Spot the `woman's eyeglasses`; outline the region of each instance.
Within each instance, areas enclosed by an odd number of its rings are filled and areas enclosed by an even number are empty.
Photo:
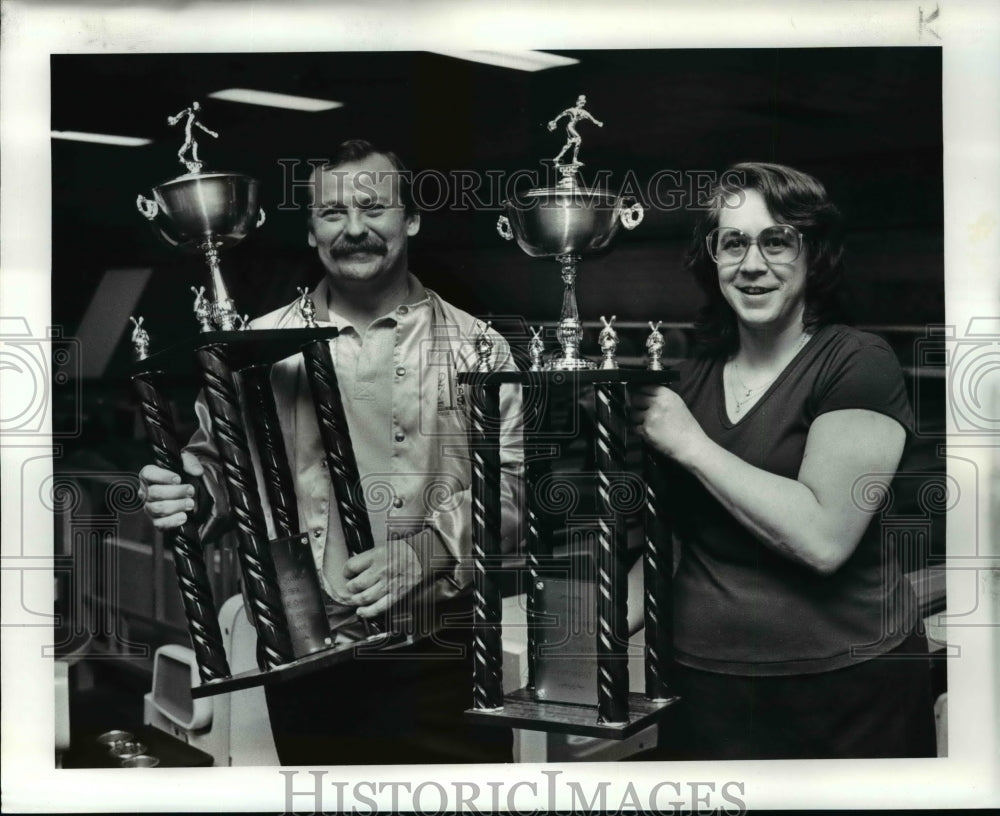
[[[715,228],[706,237],[707,248],[710,255],[717,264],[728,265],[743,262],[752,244],[756,244],[765,261],[776,263],[789,263],[795,260],[801,252],[802,244],[802,235],[796,228],[786,225],[777,225],[763,229],[755,239],[742,231],[734,228]]]

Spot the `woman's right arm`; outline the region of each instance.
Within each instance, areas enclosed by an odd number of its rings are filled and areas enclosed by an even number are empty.
[[[804,457],[797,478],[786,478],[754,466],[709,439],[677,393],[663,387],[640,389],[632,401],[640,435],[656,450],[690,471],[723,506],[762,543],[787,558],[818,573],[828,575],[840,567],[853,552],[875,510],[854,501],[853,486],[864,477],[875,474],[885,478],[886,490],[903,454],[906,430],[896,419],[868,409],[835,410],[819,416],[810,427]]]

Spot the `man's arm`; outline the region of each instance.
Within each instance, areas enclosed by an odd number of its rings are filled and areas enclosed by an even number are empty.
[[[208,128],[196,120],[195,120],[193,124],[209,135],[215,138],[218,138],[218,133]]]
[[[557,126],[558,122],[563,118],[567,116],[571,115],[573,109],[566,109],[555,117],[549,122],[547,126],[550,131],[554,130]]]

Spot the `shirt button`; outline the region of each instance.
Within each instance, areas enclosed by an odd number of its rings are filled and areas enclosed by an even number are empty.
[[[315,529],[313,532],[313,536],[317,538],[321,537],[323,533],[323,529]]]
[[[393,507],[398,509],[402,507],[404,503],[403,499],[397,496],[393,501]]]
[[[395,372],[397,376],[402,376],[404,375],[406,370],[404,367],[400,366],[395,369]]]
[[[404,441],[405,437],[405,434],[401,431],[399,431],[395,433],[395,441],[400,442]]]
[[[409,311],[407,306],[403,305],[399,307],[398,306],[397,313],[400,315],[406,315]]]

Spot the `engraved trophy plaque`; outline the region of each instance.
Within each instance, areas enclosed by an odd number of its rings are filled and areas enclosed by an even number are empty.
[[[167,378],[190,370],[192,355],[197,362],[230,509],[236,525],[237,551],[248,618],[257,630],[259,670],[231,675],[224,652],[198,526],[191,520],[171,534],[180,590],[202,682],[191,694],[196,698],[286,680],[316,668],[352,658],[355,644],[334,648],[309,539],[300,531],[293,482],[269,378],[271,364],[301,352],[314,405],[326,462],[351,556],[371,548],[374,544],[364,497],[357,489],[358,471],[328,342],[339,333],[333,327],[316,327],[314,304],[304,289],[300,289],[299,311],[303,328],[253,330],[229,297],[219,262],[219,252],[241,241],[264,221],[257,180],[240,173],[203,171],[193,128],[217,137],[197,120],[201,108],[196,102],[167,121],[173,125],[185,120],[185,140],[177,156],[188,172],[153,188],[153,199],[138,196],[137,207],[169,246],[206,257],[210,286],[193,287],[193,313],[198,329],[191,341],[151,354],[151,339],[142,317],[133,318],[132,343],[136,359],[132,380],[156,465],[182,474],[181,449],[163,387]],[[388,648],[405,643],[405,636],[387,631],[384,620],[367,621],[365,648]],[[276,539],[270,538],[263,504],[266,498]]]
[[[584,190],[577,182],[579,135],[574,125],[591,118],[583,97],[548,125],[551,130],[562,116],[568,119],[568,141],[555,160],[562,179],[555,188],[529,191],[534,207],[509,204],[497,227],[504,238],[514,239],[529,256],[555,258],[562,266],[565,289],[557,335],[562,352],[546,362],[541,329],[531,328],[527,371],[491,371],[486,366],[458,376],[469,394],[473,500],[474,650],[473,707],[465,713],[472,722],[622,740],[659,721],[665,710],[677,700],[670,687],[672,648],[672,535],[660,503],[669,486],[657,456],[643,444],[641,473],[630,472],[626,459],[629,437],[627,387],[670,384],[678,375],[661,361],[664,339],[657,324],[650,323],[646,367],[623,368],[616,359],[619,338],[614,316],[601,316],[600,365],[579,356],[580,324],[574,289],[577,260],[608,245],[620,225],[632,229],[642,220],[642,208],[601,190]],[[521,688],[504,690],[502,603],[497,571],[503,564],[500,552],[499,388],[519,387],[524,408],[527,683]],[[644,693],[631,692],[629,683],[627,615],[628,526],[638,518],[642,539],[644,636]],[[556,472],[552,465],[580,435],[581,423],[567,433],[553,427],[553,404],[593,404],[592,471]],[[557,531],[549,520],[553,496],[570,496],[583,479],[594,489],[594,508]]]
[[[583,165],[578,159],[581,137],[577,129],[578,122],[588,121],[603,127],[585,108],[586,97],[581,94],[575,104],[548,123],[549,130],[554,130],[560,119],[566,118],[567,142],[553,161],[560,178],[555,187],[530,189],[515,201],[505,202],[505,212],[496,223],[499,234],[506,240],[515,240],[520,248],[531,257],[555,259],[561,266],[561,275],[564,287],[557,337],[561,346],[561,354],[544,365],[549,370],[578,370],[595,368],[597,364],[579,355],[582,330],[576,296],[577,265],[585,256],[604,250],[611,242],[620,226],[630,231],[641,223],[645,212],[638,201],[627,206],[624,198],[599,188],[589,189],[579,185],[578,172]],[[570,150],[573,157],[567,162],[562,161]]]

